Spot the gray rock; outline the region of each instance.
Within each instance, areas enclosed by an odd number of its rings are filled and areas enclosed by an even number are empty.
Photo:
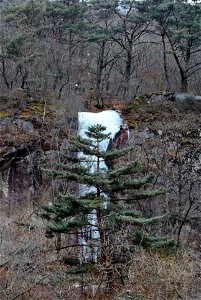
[[[26,133],[35,133],[35,130],[32,123],[30,121],[26,121],[21,119],[16,119],[13,123],[17,125],[19,129],[19,131],[22,131]]]
[[[201,100],[201,96],[196,95],[189,93],[178,93],[175,92],[171,93],[166,93],[165,92],[164,97],[173,101],[180,102],[191,100],[192,101],[199,101]]]
[[[3,117],[5,118],[0,118],[0,126],[3,125],[10,125],[14,119],[13,117]]]

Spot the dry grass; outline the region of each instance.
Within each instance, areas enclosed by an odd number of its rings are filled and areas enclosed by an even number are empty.
[[[60,300],[64,299],[81,300],[126,300],[130,299],[137,300],[152,300],[201,299],[201,291],[200,287],[201,279],[200,259],[185,251],[176,256],[137,248],[135,253],[131,254],[131,259],[125,264],[121,264],[111,265],[113,279],[112,288],[108,289],[107,274],[107,269],[100,265],[93,268],[86,274],[68,274],[70,266],[62,264],[62,252],[59,257],[56,252],[51,250],[54,246],[53,241],[46,240],[44,230],[39,220],[32,217],[23,221],[31,223],[34,227],[18,226],[15,221],[22,221],[22,214],[28,215],[28,212],[23,211],[21,215],[15,214],[7,218],[2,212],[0,218],[1,235],[0,240],[0,300],[12,300],[16,299],[21,300],[51,300]],[[125,277],[121,280],[120,275]]]
[[[152,300],[158,299],[159,300],[194,299],[201,299],[201,294],[200,285],[201,281],[200,277],[201,271],[199,262],[186,252],[180,254],[174,257],[161,255],[152,251],[144,251],[142,249],[135,254],[131,262],[128,266],[128,282],[125,288],[118,296],[112,299],[119,300],[121,299]],[[129,296],[127,299],[125,295]]]

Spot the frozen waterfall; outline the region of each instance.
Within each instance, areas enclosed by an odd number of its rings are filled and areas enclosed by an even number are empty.
[[[118,112],[111,110],[106,110],[108,111],[103,111],[99,113],[86,112],[82,112],[78,113],[78,133],[81,137],[86,138],[86,134],[85,133],[89,127],[98,124],[102,125],[106,127],[105,133],[111,133],[110,137],[113,139],[123,123],[123,122]],[[96,262],[98,257],[99,245],[98,247],[99,236],[99,232],[97,226],[96,211],[94,210],[88,216],[88,218],[90,225],[80,229],[78,237],[79,243],[82,247],[81,255],[80,260],[81,262],[86,261],[91,261]],[[79,194],[83,196],[88,192],[93,191],[93,187],[89,188],[84,185],[79,185]],[[110,140],[105,140],[100,143],[101,150],[106,151]],[[93,247],[93,252],[87,242],[92,239],[92,240],[97,242],[97,247]],[[92,172],[94,171],[93,158],[90,166]],[[104,162],[102,162],[100,167],[103,169],[107,168]]]

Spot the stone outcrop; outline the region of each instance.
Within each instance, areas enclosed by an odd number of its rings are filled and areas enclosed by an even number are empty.
[[[9,107],[9,105],[0,107],[0,191],[0,200],[19,201],[27,201],[34,196],[44,183],[42,168],[50,163],[53,156],[55,161],[55,152],[64,146],[64,142],[67,136],[67,128],[64,122],[62,127],[61,118],[59,118],[60,122],[59,126],[55,123],[56,112],[53,106],[44,102],[35,102],[31,99],[28,100],[22,110],[17,107]]]
[[[201,230],[199,222],[201,211],[200,187],[201,183],[201,104],[200,97],[188,94],[158,92],[150,94],[141,95],[119,108],[122,112],[122,116],[129,128],[129,144],[133,145],[135,149],[131,155],[131,159],[138,159],[142,165],[142,173],[153,172],[157,175],[155,185],[166,185],[168,192],[164,199],[156,199],[156,204],[146,205],[142,203],[140,208],[148,215],[150,210],[155,210],[156,215],[166,211],[171,217],[171,221],[168,227],[168,233],[179,240],[182,232],[186,237],[185,241],[192,240],[196,235],[196,247],[201,247],[198,236],[198,231]],[[72,120],[68,121],[67,113],[60,112],[51,105],[43,101],[36,102],[31,99],[24,101],[24,105],[19,110],[19,105],[12,105],[5,109],[5,104],[0,100],[0,199],[24,201],[36,195],[44,183],[43,167],[52,167],[52,162],[58,159],[58,152],[67,146],[68,124],[72,123],[71,128],[76,128],[76,121]],[[123,137],[121,130],[115,139],[110,141],[109,147],[119,146],[127,140],[127,134]],[[43,193],[40,193],[40,199],[45,191],[43,187]],[[185,228],[190,228],[187,234]],[[157,204],[161,201],[161,205]]]
[[[123,115],[130,128],[130,142],[134,147],[133,156],[142,163],[142,172],[154,172],[156,176],[155,186],[160,185],[164,185],[168,191],[167,195],[158,201],[160,205],[152,203],[150,206],[146,206],[141,203],[144,211],[148,214],[150,209],[160,213],[166,211],[170,216],[170,223],[168,227],[168,233],[179,242],[191,243],[196,241],[196,248],[201,247],[201,243],[198,233],[201,229],[199,220],[201,213],[201,198],[200,194],[201,178],[201,101],[201,97],[183,94],[172,93],[169,97],[162,92],[137,97],[123,107]],[[185,228],[190,228],[187,233]]]
[[[170,93],[164,93],[164,97],[167,99],[174,101],[182,102],[185,101],[199,101],[201,100],[201,96],[196,95],[189,93],[179,93],[173,92],[175,93],[168,92]]]

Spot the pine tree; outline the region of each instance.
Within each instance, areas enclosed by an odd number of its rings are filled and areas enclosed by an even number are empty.
[[[84,226],[88,230],[98,230],[98,236],[99,258],[102,263],[111,260],[111,248],[115,238],[122,229],[127,227],[130,232],[136,233],[136,228],[144,228],[150,223],[161,221],[165,216],[157,216],[149,218],[145,218],[137,211],[133,210],[131,204],[137,200],[146,199],[158,195],[164,194],[165,190],[161,188],[149,191],[147,187],[154,179],[153,174],[148,174],[142,177],[139,177],[140,164],[135,161],[131,161],[119,166],[118,165],[111,169],[106,168],[104,161],[108,159],[114,161],[126,156],[131,150],[131,148],[117,149],[106,151],[101,151],[101,144],[105,139],[109,139],[109,134],[104,133],[106,127],[99,125],[88,127],[86,134],[87,138],[78,137],[74,137],[69,140],[69,152],[64,163],[58,165],[58,169],[49,171],[49,175],[59,177],[70,182],[75,182],[89,187],[86,193],[81,193],[77,196],[76,192],[62,194],[63,201],[52,205],[43,207],[44,211],[43,216],[50,221],[49,227],[53,232],[66,233],[78,232],[80,228]],[[96,225],[90,223],[88,215],[92,213],[96,214]],[[97,248],[97,241],[89,246],[94,250]],[[165,240],[162,240],[163,245]]]
[[[176,64],[181,85],[181,92],[188,92],[188,82],[190,78],[200,70],[201,63],[199,53],[200,53],[201,37],[201,3],[196,1],[175,0],[177,1],[169,0],[146,0],[146,1],[137,1],[137,7],[139,14],[145,15],[152,22],[154,26],[150,33],[161,36],[162,41],[165,78],[169,87],[168,64],[168,57],[172,56]]]
[[[30,87],[30,82],[34,82],[36,78],[31,78],[31,72],[32,68],[42,54],[37,51],[37,33],[42,21],[42,17],[43,5],[38,1],[29,0],[18,3],[6,6],[5,11],[5,18],[4,22],[8,25],[5,26],[11,26],[11,28],[15,28],[15,31],[11,31],[11,34],[5,35],[3,48],[3,56],[4,60],[10,61],[14,64],[16,71],[15,77],[20,77],[20,87],[24,89]]]

